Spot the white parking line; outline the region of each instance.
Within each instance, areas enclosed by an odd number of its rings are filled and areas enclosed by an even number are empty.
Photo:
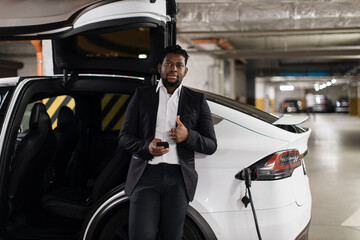
[[[344,221],[341,225],[342,226],[354,226],[359,227],[360,225],[360,209],[357,210],[357,211]]]

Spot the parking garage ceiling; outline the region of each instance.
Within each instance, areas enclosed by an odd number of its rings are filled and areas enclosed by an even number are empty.
[[[360,63],[360,2],[355,0],[349,1],[318,0],[300,1],[283,0],[261,1],[214,0],[178,0],[179,11],[177,17],[177,36],[179,40],[187,44],[190,52],[202,53],[225,59],[235,59],[238,64],[244,64],[255,69],[257,76],[269,77],[276,76],[284,76],[284,81],[293,77],[307,78],[306,83],[313,79],[332,76],[337,76],[347,83],[356,84],[359,80],[357,76]]]

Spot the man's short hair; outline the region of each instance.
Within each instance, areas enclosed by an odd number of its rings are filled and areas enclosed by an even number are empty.
[[[189,56],[186,50],[185,50],[179,45],[171,45],[173,46],[169,46],[165,48],[162,60],[164,60],[165,56],[170,53],[178,54],[182,55],[185,59],[185,64],[186,66]]]

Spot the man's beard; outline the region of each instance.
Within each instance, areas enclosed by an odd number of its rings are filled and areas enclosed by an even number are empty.
[[[169,82],[167,78],[163,78],[162,81],[163,79],[163,84],[166,88],[166,86],[172,87],[176,87],[179,86],[181,82],[177,79],[175,82]]]

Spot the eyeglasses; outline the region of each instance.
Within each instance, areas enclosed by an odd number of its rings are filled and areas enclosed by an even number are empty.
[[[176,63],[174,64],[170,62],[164,62],[163,65],[164,66],[168,68],[173,68],[174,66],[178,69],[181,69],[185,67],[186,66],[182,63]]]

